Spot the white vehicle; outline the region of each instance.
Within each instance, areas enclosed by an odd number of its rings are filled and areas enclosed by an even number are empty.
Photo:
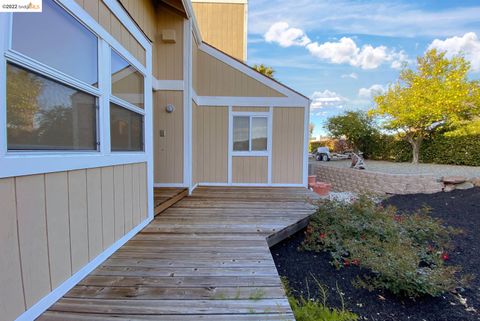
[[[318,161],[330,161],[331,159],[331,155],[329,150],[328,147],[318,147],[317,151],[314,154],[314,158]]]

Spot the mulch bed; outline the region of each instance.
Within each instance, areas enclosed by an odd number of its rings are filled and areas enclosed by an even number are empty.
[[[303,231],[270,248],[279,273],[287,279],[294,295],[315,298],[319,298],[319,294],[312,280],[312,274],[324,285],[329,289],[328,304],[332,307],[341,307],[341,303],[336,287],[344,294],[345,308],[359,314],[363,320],[386,321],[461,321],[480,320],[480,188],[466,190],[458,190],[448,193],[404,195],[394,196],[383,202],[395,206],[402,211],[411,211],[426,205],[432,209],[431,215],[442,219],[447,224],[462,229],[464,233],[454,237],[454,248],[449,254],[450,258],[448,264],[459,265],[463,267],[463,273],[470,274],[476,278],[470,283],[470,287],[459,294],[466,299],[468,306],[475,308],[478,312],[468,312],[451,293],[435,298],[424,298],[414,301],[407,299],[400,299],[382,291],[369,292],[368,290],[354,287],[351,282],[358,276],[366,272],[357,267],[350,267],[337,270],[330,264],[330,255],[326,253],[303,252],[297,250],[304,238]]]

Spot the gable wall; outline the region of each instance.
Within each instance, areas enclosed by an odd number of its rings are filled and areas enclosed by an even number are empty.
[[[204,41],[215,47],[240,60],[246,61],[246,24],[247,4],[241,3],[216,3],[198,2],[192,1],[192,4],[201,34]]]
[[[261,97],[284,97],[284,95],[267,86],[236,69],[200,50],[198,50],[196,61],[196,65],[197,71],[196,76],[197,94],[200,96],[208,96]]]

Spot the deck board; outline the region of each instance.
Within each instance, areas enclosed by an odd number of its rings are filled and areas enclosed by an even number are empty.
[[[117,320],[294,320],[293,315],[287,300],[268,246],[304,226],[306,219],[313,211],[313,207],[307,202],[308,198],[315,198],[314,194],[302,188],[199,187],[191,196],[184,198],[167,209],[69,292],[38,319],[41,320],[90,320],[94,321]],[[173,197],[179,192],[173,189],[154,192],[156,198]]]
[[[154,215],[157,215],[163,212],[170,207],[188,195],[188,188],[175,188],[163,187],[161,188],[154,188]]]

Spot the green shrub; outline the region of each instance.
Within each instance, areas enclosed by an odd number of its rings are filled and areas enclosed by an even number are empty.
[[[310,154],[311,153],[315,152],[318,148],[318,147],[322,147],[326,145],[325,144],[324,142],[312,141],[314,142],[310,142],[309,147]]]
[[[303,249],[314,251],[328,251],[332,258],[332,264],[338,268],[354,265],[367,269],[372,273],[359,278],[356,283],[361,286],[370,289],[384,289],[398,295],[413,297],[425,295],[438,296],[445,292],[453,290],[464,282],[458,278],[459,267],[445,265],[446,254],[450,246],[451,234],[459,232],[452,228],[443,226],[441,221],[430,217],[425,209],[413,214],[399,215],[395,208],[378,206],[367,197],[363,196],[352,204],[347,204],[330,201],[323,203],[312,218],[306,232]]]
[[[343,302],[343,294],[339,291],[337,285],[337,291],[339,294],[341,299],[342,305],[341,309],[329,308],[327,305],[327,296],[328,294],[324,286],[321,285],[313,275],[312,276],[322,295],[321,299],[302,298],[304,297],[297,298],[292,294],[289,288],[288,283],[284,278],[282,282],[288,297],[288,300],[294,314],[296,321],[356,321],[359,319],[357,315],[345,309]],[[307,288],[307,293],[311,292]],[[306,280],[307,286],[308,287],[308,280]]]

